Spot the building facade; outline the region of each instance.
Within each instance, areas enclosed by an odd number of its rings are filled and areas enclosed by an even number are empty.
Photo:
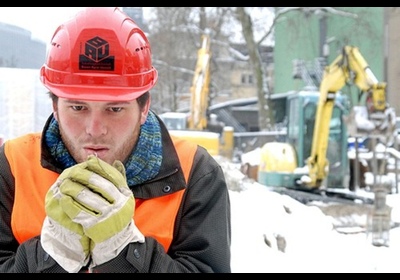
[[[0,22],[0,67],[18,68],[25,69],[39,69],[45,60],[46,52],[46,43],[31,38],[31,32],[22,28],[12,25]]]
[[[343,11],[343,13],[332,13],[327,10],[317,13],[293,11],[285,14],[285,20],[278,21],[275,28],[274,69],[275,92],[279,93],[294,90],[301,90],[306,84],[297,71],[302,62],[311,71],[323,69],[324,63],[329,65],[340,53],[344,46],[348,45],[357,46],[373,72],[379,81],[387,83],[387,99],[391,106],[396,109],[396,113],[400,116],[400,100],[397,96],[400,91],[400,58],[398,54],[400,39],[400,33],[398,28],[400,24],[400,7],[336,7],[337,10]],[[356,86],[345,87],[341,91],[350,95],[353,105],[357,102],[356,97],[358,90]]]

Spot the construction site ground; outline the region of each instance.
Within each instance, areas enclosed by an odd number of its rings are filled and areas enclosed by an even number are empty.
[[[275,189],[270,187],[261,185],[253,179],[245,175],[241,170],[241,166],[232,162],[224,157],[216,157],[224,171],[228,184],[228,188],[232,191],[241,192],[253,185],[259,185],[274,193],[289,197],[300,202],[306,206],[315,206],[319,208],[323,214],[332,218],[332,226],[339,232],[347,233],[356,232],[367,232],[370,228],[373,217],[378,215],[385,219],[387,226],[392,228],[400,225],[400,215],[393,213],[393,209],[399,201],[399,194],[386,194],[384,198],[378,202],[385,205],[377,205],[375,201],[375,194],[369,190],[359,189],[348,193],[353,193],[354,197],[359,197],[363,199],[355,199],[320,195],[312,193],[296,192],[292,190]]]
[[[398,253],[400,249],[400,198],[399,194],[387,194],[385,206],[380,213],[374,213],[375,204],[326,202],[314,200],[305,204],[287,195],[273,191],[249,178],[240,171],[240,166],[222,157],[216,157],[224,171],[228,185],[231,200],[232,240],[232,272],[280,272],[284,273],[297,272],[319,272],[326,273],[357,272],[400,272],[398,264]]]

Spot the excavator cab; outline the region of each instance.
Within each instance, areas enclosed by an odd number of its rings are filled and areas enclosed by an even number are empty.
[[[298,94],[288,98],[289,103],[287,108],[290,110],[298,110],[297,114],[289,113],[287,142],[293,146],[297,152],[297,162],[299,167],[306,166],[306,160],[311,156],[312,143],[314,132],[315,117],[316,115],[318,100],[320,94],[316,91],[302,91]],[[329,170],[325,185],[330,188],[344,188],[348,187],[349,175],[349,170],[347,154],[348,138],[346,125],[343,120],[348,113],[347,102],[347,97],[343,95],[337,94],[335,98],[335,104],[333,108],[332,115],[329,124],[329,137],[327,151],[327,157],[329,164]]]

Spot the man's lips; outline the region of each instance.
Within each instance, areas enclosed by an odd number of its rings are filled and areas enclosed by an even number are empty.
[[[109,149],[104,147],[100,148],[101,147],[84,147],[84,150],[89,154],[99,154],[107,152]]]

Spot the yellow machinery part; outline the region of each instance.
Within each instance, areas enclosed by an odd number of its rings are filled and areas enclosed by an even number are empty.
[[[219,143],[219,134],[217,133],[205,131],[185,130],[171,130],[169,131],[172,136],[173,136],[185,139],[193,142],[203,147],[213,156],[215,156],[219,154],[219,148],[220,150]]]
[[[295,149],[291,145],[287,143],[275,142],[270,142],[263,145],[261,149],[261,161],[259,167],[259,171],[264,172],[293,172],[297,167],[297,158]]]

